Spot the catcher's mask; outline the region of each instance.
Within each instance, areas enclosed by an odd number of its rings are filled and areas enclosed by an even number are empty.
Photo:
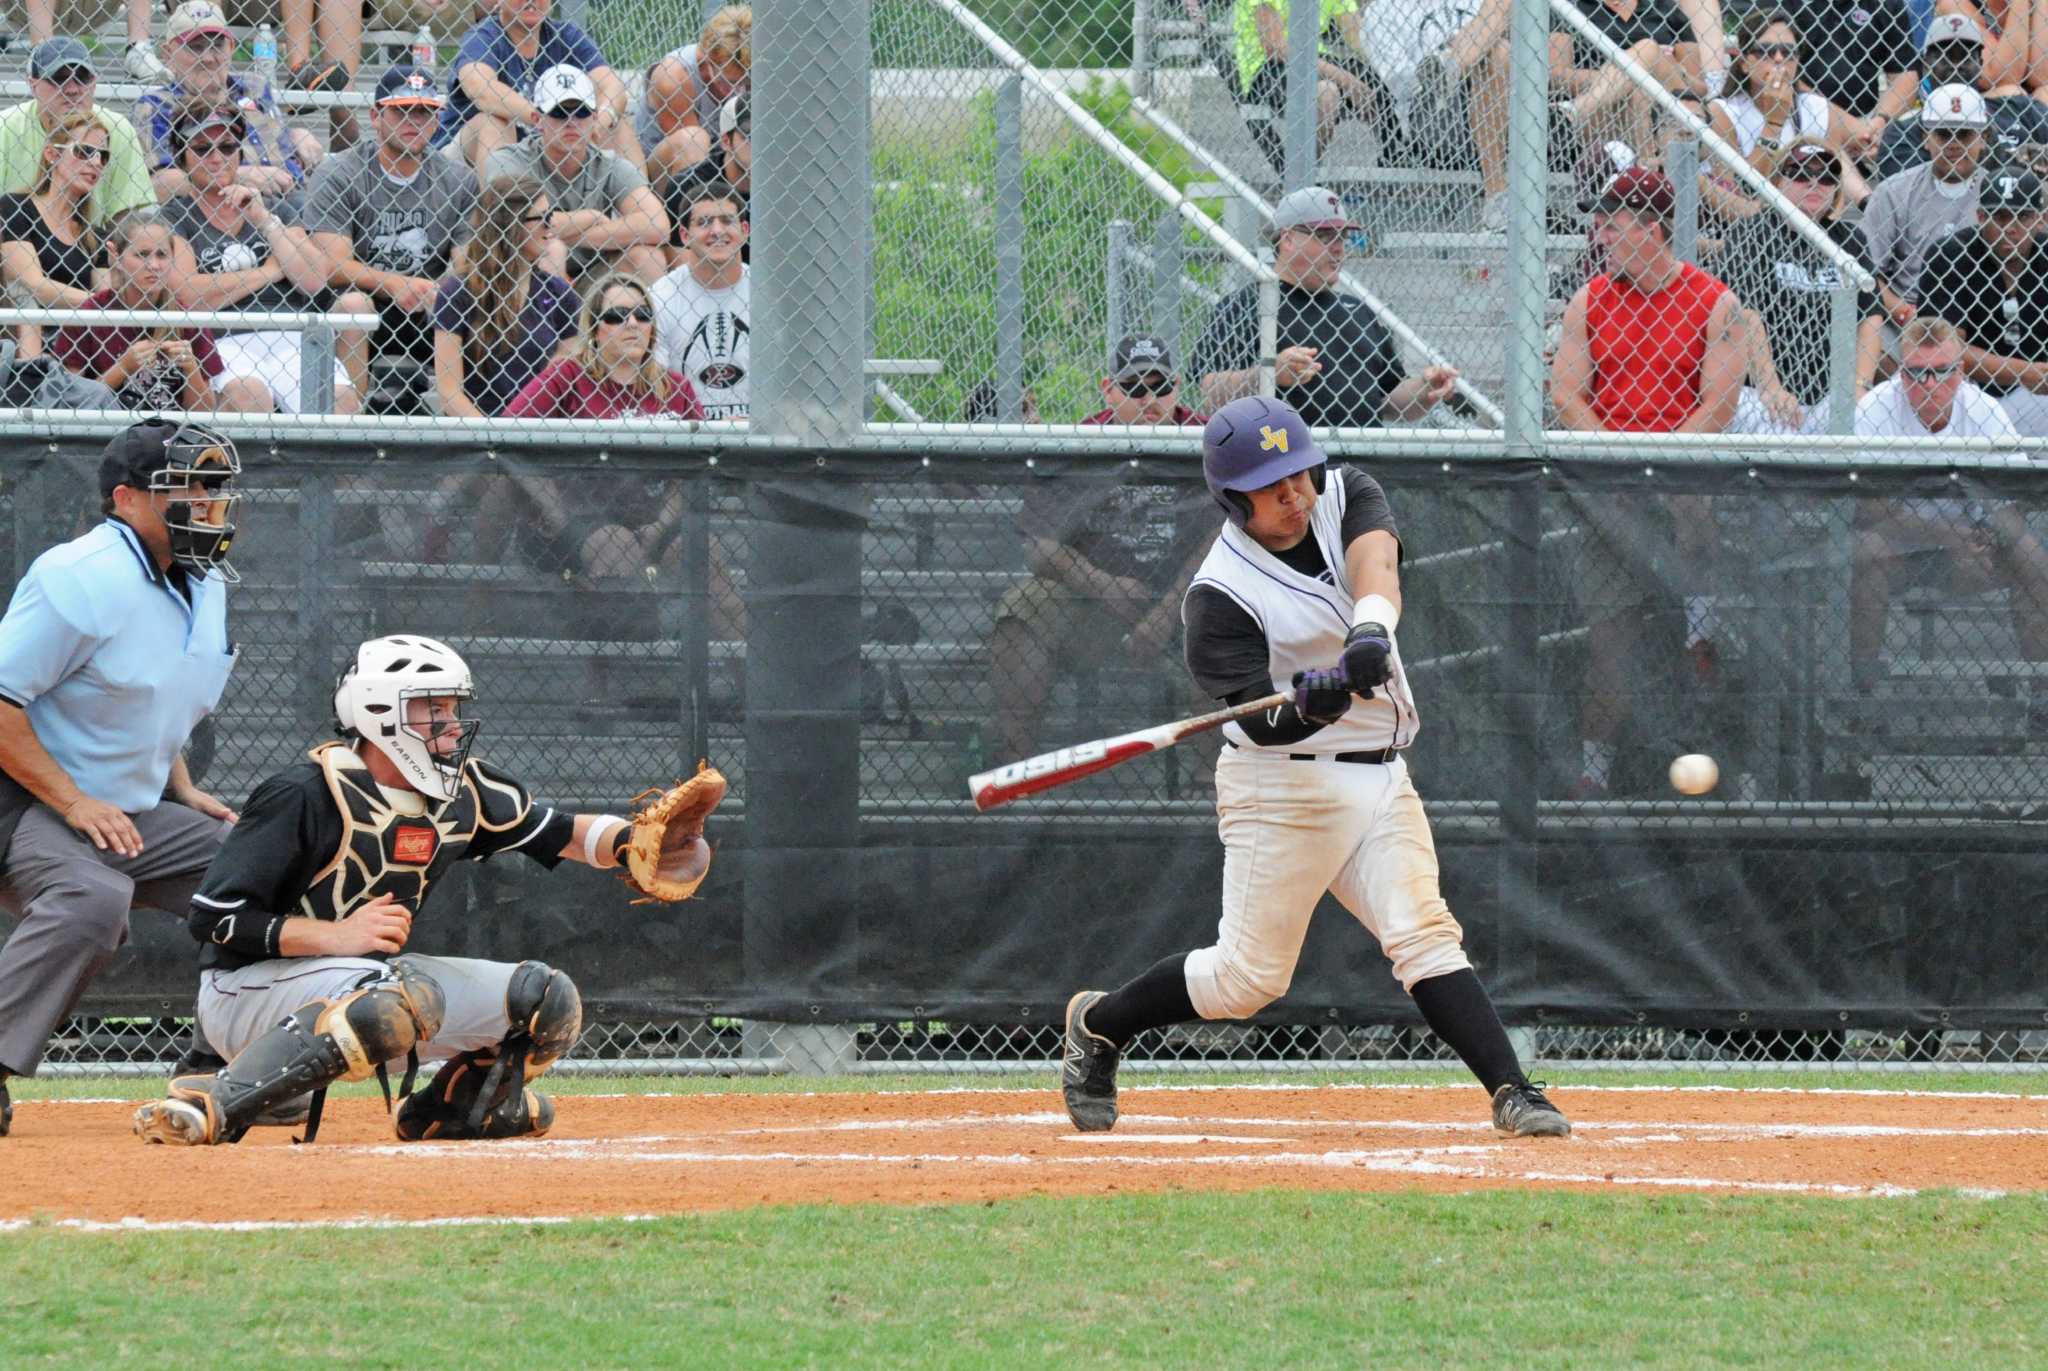
[[[172,560],[201,576],[214,571],[228,584],[240,581],[227,557],[236,531],[234,509],[243,497],[227,487],[242,472],[238,454],[230,438],[203,425],[152,419],[124,431],[109,446],[101,461],[102,494],[109,498],[118,484],[168,497],[163,515]]]
[[[412,635],[394,635],[366,641],[359,647],[355,663],[339,678],[333,702],[337,726],[344,738],[361,738],[379,749],[422,794],[446,802],[458,795],[463,768],[481,725],[480,719],[463,717],[431,718],[433,700],[453,699],[458,713],[463,703],[474,699],[473,675],[459,654],[438,640]]]

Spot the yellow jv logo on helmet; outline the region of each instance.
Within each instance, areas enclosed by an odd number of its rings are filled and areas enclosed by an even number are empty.
[[[1262,426],[1260,431],[1262,436],[1260,447],[1261,451],[1277,448],[1284,454],[1288,452],[1289,442],[1288,432],[1284,429],[1277,430],[1270,426]]]

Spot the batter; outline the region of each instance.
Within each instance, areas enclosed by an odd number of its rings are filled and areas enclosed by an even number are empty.
[[[1246,1019],[1287,992],[1314,907],[1330,891],[1371,932],[1432,1029],[1455,1050],[1491,1096],[1494,1127],[1509,1136],[1565,1136],[1570,1123],[1523,1073],[1493,1006],[1462,949],[1462,931],[1442,897],[1432,834],[1400,753],[1418,734],[1419,717],[1393,634],[1400,614],[1400,542],[1386,497],[1376,480],[1347,466],[1331,470],[1296,411],[1276,400],[1250,396],[1225,405],[1204,428],[1205,480],[1228,519],[1183,599],[1187,666],[1201,689],[1231,704],[1274,693],[1278,679],[1293,683],[1292,703],[1226,726],[1216,770],[1220,835],[1225,847],[1221,921],[1214,945],[1167,957],[1114,992],[1082,990],[1068,1002],[1062,1084],[1067,1113],[1081,1132],[1107,1131],[1117,1118],[1116,1074],[1122,1052],[1139,1031],[1194,1019]]]

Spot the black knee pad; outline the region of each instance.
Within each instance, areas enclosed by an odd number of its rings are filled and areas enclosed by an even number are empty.
[[[531,1041],[526,1050],[525,1080],[533,1080],[573,1047],[580,1033],[582,1013],[579,991],[567,974],[538,961],[524,961],[514,968],[507,990],[507,1013],[510,1024],[509,1041],[523,1035]]]
[[[430,1041],[440,1030],[445,1014],[445,995],[437,981],[404,957],[393,960],[388,977],[337,999],[321,1012],[314,1031],[328,1035],[346,1060],[345,1080],[368,1079],[382,1063],[407,1056],[419,1042]]]

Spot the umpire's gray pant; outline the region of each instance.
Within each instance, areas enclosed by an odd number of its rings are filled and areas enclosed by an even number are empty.
[[[20,921],[0,951],[0,1072],[34,1075],[52,1032],[68,1016],[90,982],[127,939],[130,908],[137,905],[164,909],[182,920],[204,872],[221,844],[227,826],[183,805],[168,801],[132,817],[144,850],[133,859],[100,850],[46,806],[38,803],[23,813],[5,855],[4,878]]]

